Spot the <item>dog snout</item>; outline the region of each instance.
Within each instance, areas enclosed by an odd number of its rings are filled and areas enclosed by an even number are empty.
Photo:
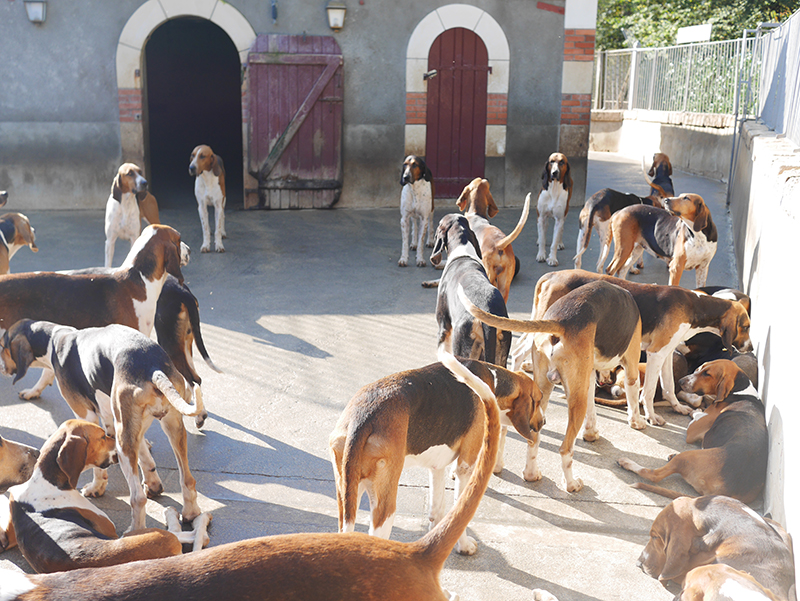
[[[191,163],[190,163],[188,171],[191,176],[196,177],[197,175],[197,171],[196,166],[194,162],[193,162]]]
[[[687,392],[694,392],[693,387],[694,379],[694,375],[690,374],[680,379],[678,383],[682,391]]]

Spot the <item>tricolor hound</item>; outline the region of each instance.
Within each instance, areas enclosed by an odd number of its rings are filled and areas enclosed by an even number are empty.
[[[76,490],[77,481],[82,471],[88,467],[106,468],[117,461],[116,442],[99,426],[83,420],[66,420],[45,443],[32,477],[9,491],[7,512],[11,522],[0,524],[0,528],[5,527],[9,540],[8,548],[17,545],[32,568],[39,573],[59,572],[87,567],[102,567],[126,562],[177,555],[182,552],[182,544],[192,544],[196,550],[208,543],[206,528],[211,514],[203,514],[194,520],[195,531],[183,533],[176,509],[169,507],[164,511],[168,530],[152,528],[135,531],[122,538],[117,537],[116,529],[109,517]]]
[[[648,469],[627,458],[621,458],[618,465],[656,484],[671,474],[679,474],[701,495],[716,494],[729,496],[747,503],[753,502],[761,492],[765,484],[769,443],[763,405],[748,376],[731,361],[723,359],[707,363],[691,374],[681,379],[680,385],[684,392],[703,395],[713,395],[715,401],[707,410],[696,412],[686,431],[687,443],[702,442],[702,449],[685,451],[671,457],[665,465],[656,469]],[[676,499],[681,494],[659,486],[637,483],[636,487]]]
[[[39,252],[35,242],[35,231],[27,217],[20,213],[6,213],[0,217],[0,274],[6,274],[10,272],[9,264],[11,259],[20,248],[27,246],[34,252]]]
[[[611,235],[615,244],[613,260],[605,272],[625,279],[629,270],[639,260],[643,250],[669,263],[669,285],[679,286],[683,270],[696,269],[696,287],[705,287],[709,265],[716,252],[718,235],[711,215],[701,196],[694,194],[683,194],[678,197],[665,198],[664,203],[665,209],[643,205],[635,205],[619,211],[611,217]]]
[[[364,387],[349,401],[329,439],[336,484],[340,532],[353,532],[359,498],[366,491],[370,501],[370,534],[384,538],[390,537],[395,514],[398,485],[404,466],[426,467],[430,470],[429,509],[430,528],[434,528],[445,516],[445,468],[455,461],[456,486],[455,495],[456,500],[474,467],[481,445],[484,420],[479,398],[440,362],[431,365],[390,375]],[[538,409],[539,390],[529,376],[482,362],[465,360],[463,365],[494,389],[504,429],[511,424],[526,439],[532,440],[532,432],[541,429],[543,419]],[[464,532],[456,544],[456,551],[471,556],[477,549],[476,542]],[[502,472],[502,454],[498,452],[494,473]]]
[[[13,375],[16,381],[25,375],[29,367],[36,366],[53,370],[60,392],[77,417],[99,424],[101,419],[108,434],[116,436],[120,466],[129,486],[132,520],[128,531],[144,529],[146,496],[155,497],[164,491],[149,453],[139,453],[147,445],[143,435],[156,417],[169,440],[178,464],[184,503],[183,519],[190,522],[201,513],[196,500],[195,480],[189,469],[185,430],[182,417],[199,415],[204,411],[200,386],[188,385],[158,344],[135,329],[119,324],[81,330],[48,322],[24,319],[14,324],[3,336],[0,345],[0,367],[6,375]],[[101,496],[105,491],[109,475],[102,469],[94,469],[94,480],[83,491],[84,496]],[[139,481],[137,468],[140,464],[145,478],[144,486]],[[157,482],[154,489],[149,482]]]
[[[402,187],[400,206],[401,216],[400,220],[402,244],[401,255],[397,265],[404,267],[408,265],[409,249],[416,250],[416,266],[425,268],[426,264],[423,254],[423,241],[427,230],[427,247],[433,247],[433,238],[434,192],[432,172],[423,159],[415,155],[409,155],[404,160],[401,172],[400,183]],[[411,241],[409,245],[409,235]]]
[[[148,224],[159,224],[158,208],[156,200],[147,190],[148,181],[143,177],[141,168],[132,163],[126,163],[120,166],[112,182],[111,192],[107,201],[105,216],[105,267],[111,267],[113,261],[116,240],[120,238],[129,240],[132,245],[139,236],[141,231],[141,218],[144,217]]]
[[[499,289],[505,302],[507,302],[511,283],[518,267],[518,260],[515,256],[511,244],[521,232],[527,220],[531,196],[527,194],[520,219],[513,231],[506,237],[499,228],[490,224],[488,220],[497,214],[498,210],[490,191],[490,184],[486,179],[476,178],[465,187],[457,201],[457,206],[468,219],[470,227],[479,241],[483,264],[490,282]]]
[[[166,225],[151,225],[146,228],[134,244],[123,265],[111,274],[96,274],[70,275],[49,272],[11,274],[0,277],[0,331],[4,331],[21,319],[27,318],[50,321],[79,328],[103,326],[113,323],[127,325],[149,336],[154,324],[157,302],[168,273],[183,281],[180,267],[189,261],[189,247],[182,242],[177,231]],[[38,397],[53,380],[53,373],[46,369],[35,386],[20,393],[20,397],[29,400]]]
[[[558,266],[557,251],[565,248],[562,239],[565,222],[573,189],[573,182],[567,157],[563,154],[558,152],[550,155],[542,173],[542,189],[539,195],[537,203],[538,223],[538,247],[537,262],[547,261],[548,266]],[[548,257],[546,250],[546,228],[548,218],[552,218],[554,223],[553,239]]]
[[[39,455],[38,449],[8,440],[0,436],[0,494],[5,492],[9,487],[23,482],[29,478],[32,473],[36,460]],[[0,548],[3,546],[0,538]]]
[[[546,274],[539,279],[534,293],[532,319],[539,319],[559,299],[586,284],[600,280],[618,285],[631,293],[639,309],[642,321],[642,350],[646,352],[647,357],[642,396],[645,418],[653,425],[665,425],[665,419],[654,412],[653,402],[657,381],[660,377],[663,398],[668,401],[675,411],[682,414],[689,414],[693,408],[680,403],[675,393],[672,354],[679,344],[700,332],[712,332],[720,336],[727,347],[734,347],[744,353],[753,349],[749,336],[750,320],[743,305],[738,302],[712,296],[700,295],[680,287],[640,284],[582,270],[562,270]],[[533,340],[529,337],[519,341],[514,350],[512,367],[516,368],[533,346]]]
[[[671,580],[683,588],[682,600],[745,599],[755,601],[796,601],[795,574],[791,538],[778,523],[762,517],[742,502],[725,496],[705,496],[697,498],[682,497],[673,501],[660,512],[651,526],[649,541],[641,553],[638,563],[645,573],[660,580],[665,586]],[[724,565],[736,571],[734,572],[719,568]],[[712,570],[697,570],[706,565]],[[723,594],[714,597],[715,590]],[[759,587],[752,587],[754,580]]]
[[[222,158],[214,153],[208,145],[198,145],[192,152],[190,157],[189,174],[195,178],[195,185],[194,189],[202,228],[203,238],[201,253],[211,252],[211,237],[208,213],[209,207],[213,207],[215,216],[215,233],[214,240],[216,252],[225,252],[222,240],[227,237],[225,225],[226,187],[226,176]]]
[[[438,327],[438,346],[460,357],[481,360],[505,367],[511,344],[511,333],[483,324],[471,316],[457,297],[456,291],[459,285],[463,286],[468,296],[483,309],[492,314],[508,317],[507,310],[501,292],[490,283],[482,263],[480,247],[476,237],[469,226],[467,218],[458,214],[449,214],[442,218],[437,228],[431,262],[437,266],[445,249],[449,255],[438,289],[436,312]]]
[[[418,541],[408,543],[368,536],[363,533],[305,533],[273,536],[236,542],[209,548],[192,554],[108,567],[45,575],[30,575],[4,570],[0,572],[0,597],[6,601],[28,601],[50,599],[102,599],[121,601],[140,599],[188,598],[198,601],[217,601],[221,598],[274,600],[301,599],[335,599],[399,601],[444,601],[454,598],[442,590],[439,580],[441,570],[452,549],[474,515],[489,481],[497,452],[499,427],[498,408],[490,388],[451,356],[439,358],[479,394],[487,416],[483,432],[483,446],[470,479],[455,505],[439,524]]]
[[[459,297],[469,312],[479,320],[497,328],[534,333],[534,379],[542,394],[542,415],[555,383],[563,384],[568,405],[568,425],[560,450],[567,492],[578,492],[584,483],[573,475],[573,454],[575,441],[582,423],[584,427],[583,439],[593,442],[599,438],[594,402],[595,370],[610,370],[622,364],[626,374],[625,385],[628,402],[628,422],[632,428],[643,429],[646,425],[639,412],[638,395],[638,365],[640,352],[642,324],[637,306],[631,294],[620,287],[602,281],[588,284],[571,292],[552,305],[539,320],[523,321],[494,316],[476,307],[459,287]],[[539,442],[539,433],[535,433],[528,447],[528,458],[523,476],[526,481],[539,481],[542,476],[536,461]]]
[[[611,245],[610,220],[613,214],[626,207],[641,204],[662,207],[662,199],[674,195],[674,190],[671,178],[672,167],[667,154],[657,153],[653,157],[653,162],[648,173],[652,178],[650,195],[645,197],[629,194],[606,188],[595,193],[586,201],[580,213],[580,227],[574,264],[575,268],[581,268],[582,256],[588,248],[593,226],[597,229],[601,247],[597,264],[597,271],[602,272]]]

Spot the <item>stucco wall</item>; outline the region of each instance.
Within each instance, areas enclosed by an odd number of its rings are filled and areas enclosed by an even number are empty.
[[[720,180],[727,180],[729,170],[733,138],[732,117],[725,115],[706,115],[635,110],[631,111],[592,111],[592,122],[589,139],[589,150],[619,152],[632,156],[652,157],[654,152],[663,152],[668,155],[674,168],[698,175]]]
[[[794,144],[760,125],[750,122],[744,124],[742,140],[738,148],[734,177],[730,187],[730,205],[738,269],[742,288],[753,300],[751,336],[759,362],[760,392],[765,402],[771,445],[764,511],[786,526],[796,541],[800,533],[800,506],[797,501],[800,488],[797,477],[800,466],[800,439],[793,436],[793,427],[800,419],[795,370],[797,341],[800,336],[800,322],[797,318],[797,296],[800,286],[796,281],[797,269],[786,265],[793,260],[793,249],[800,234],[800,151]]]
[[[90,0],[79,3],[49,3],[46,23],[36,26],[27,21],[22,1],[0,3],[0,81],[4,81],[0,115],[0,189],[9,189],[16,208],[102,208],[107,198],[110,180],[127,147],[141,145],[124,126],[120,134],[116,55],[121,33],[132,14],[143,5],[140,0]],[[328,27],[323,2],[279,2],[277,24],[272,22],[268,4],[257,0],[236,0],[230,3],[258,33],[282,33],[336,36],[345,56],[344,171],[345,185],[340,206],[395,206],[399,203],[397,171],[405,149],[405,62],[408,40],[415,27],[429,12],[453,2],[438,0],[422,3],[348,3],[345,27],[334,35]],[[486,0],[474,3],[496,20],[506,37],[510,49],[506,157],[487,159],[487,175],[492,177],[497,200],[502,204],[520,204],[528,191],[538,188],[539,173],[549,153],[558,149],[562,94],[562,64],[564,48],[564,0],[536,4],[524,0]],[[212,5],[218,0],[197,0],[202,5]]]

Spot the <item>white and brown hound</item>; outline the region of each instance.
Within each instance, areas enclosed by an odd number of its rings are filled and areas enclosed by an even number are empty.
[[[132,163],[126,163],[120,166],[112,182],[111,192],[107,201],[105,215],[105,267],[111,267],[113,261],[116,239],[128,239],[132,245],[139,236],[141,231],[141,217],[145,218],[148,224],[159,224],[158,209],[156,200],[147,190],[148,181],[143,177],[141,168]]]
[[[0,217],[0,274],[6,274],[10,272],[9,264],[11,259],[20,248],[27,246],[34,252],[39,252],[35,242],[35,231],[27,217],[20,213],[6,213]]]
[[[717,573],[703,583],[702,573],[692,575],[693,571],[702,566],[724,565],[746,574],[773,596],[746,585],[736,574],[728,583],[726,594],[721,596],[680,596],[679,599],[746,599],[754,601],[796,601],[795,573],[791,538],[777,522],[762,517],[743,502],[727,497],[710,495],[697,498],[683,497],[674,500],[661,511],[651,526],[649,540],[639,558],[638,564],[645,573],[665,584],[671,580],[686,589],[712,593],[727,581],[724,573]]]
[[[22,483],[29,478],[32,473],[36,460],[39,455],[38,449],[19,443],[8,440],[0,436],[0,494],[5,492],[11,486]],[[2,542],[0,538],[0,548],[2,548]]]
[[[416,266],[425,268],[426,264],[423,254],[423,241],[427,230],[427,247],[433,247],[433,237],[434,193],[432,172],[423,159],[415,155],[409,155],[404,160],[401,172],[400,184],[402,188],[400,204],[401,216],[400,220],[402,244],[401,255],[397,265],[404,267],[408,265],[409,248],[416,251]],[[411,241],[409,245],[409,235]]]
[[[456,501],[473,469],[480,449],[484,420],[479,399],[468,386],[456,380],[450,370],[440,362],[431,365],[390,375],[364,387],[349,401],[329,439],[332,460],[336,482],[340,532],[353,532],[359,498],[366,490],[370,501],[370,534],[389,539],[394,521],[399,480],[404,467],[425,467],[430,470],[429,507],[430,528],[435,527],[445,515],[445,468],[455,461]],[[529,376],[482,362],[464,360],[465,367],[494,389],[504,429],[511,425],[526,439],[532,440],[532,430],[538,431],[544,422],[538,408],[539,391]],[[472,555],[477,549],[475,542],[464,532],[456,545],[458,553]],[[498,452],[495,473],[502,471],[502,455]]]
[[[519,221],[513,231],[507,236],[498,228],[490,224],[488,220],[498,214],[498,209],[491,194],[489,181],[482,178],[476,178],[465,187],[457,201],[457,205],[467,218],[471,228],[479,241],[483,264],[490,282],[500,290],[505,302],[507,302],[512,280],[517,270],[518,262],[511,245],[521,232],[527,220],[531,195],[527,195]]]
[[[26,320],[15,323],[3,336],[0,346],[0,366],[6,375],[13,375],[16,383],[32,365],[53,370],[60,392],[77,417],[99,424],[101,419],[108,434],[116,436],[120,464],[131,493],[132,520],[128,531],[144,528],[146,496],[155,497],[164,491],[149,452],[140,458],[140,450],[148,445],[143,436],[155,417],[168,437],[178,463],[184,503],[183,514],[184,521],[192,521],[201,513],[196,500],[195,480],[189,469],[185,431],[182,416],[195,416],[204,412],[200,386],[188,385],[158,344],[135,329],[119,324],[79,330],[45,321]],[[95,469],[93,482],[83,490],[85,496],[100,496],[105,492],[108,476],[103,469]],[[138,464],[146,478],[144,486],[138,480]]]
[[[5,527],[9,540],[8,548],[17,545],[32,568],[39,573],[59,572],[87,567],[98,567],[181,554],[183,544],[192,544],[195,551],[209,543],[206,530],[211,514],[202,514],[195,519],[193,532],[182,532],[177,511],[171,506],[164,511],[168,530],[152,528],[135,531],[121,538],[117,537],[116,528],[108,516],[76,490],[77,482],[82,471],[89,467],[106,468],[117,461],[116,441],[99,426],[83,420],[67,420],[44,444],[32,477],[9,491],[8,507],[2,512],[10,516],[10,521],[0,526]]]
[[[534,379],[542,394],[542,415],[555,383],[563,384],[568,404],[568,424],[560,449],[567,492],[577,492],[583,487],[583,482],[572,474],[574,445],[582,423],[584,440],[593,441],[599,439],[594,402],[595,370],[610,370],[621,364],[626,373],[625,384],[628,401],[628,423],[634,429],[644,429],[646,425],[639,412],[638,394],[639,378],[638,366],[640,351],[642,324],[637,305],[629,292],[610,283],[599,281],[578,288],[552,304],[540,319],[528,321],[513,320],[492,315],[476,307],[459,287],[459,298],[474,317],[497,328],[533,333]],[[539,481],[542,476],[537,463],[539,435],[534,432],[534,440],[528,444],[528,457],[523,475],[526,481]]]
[[[216,252],[225,252],[222,240],[227,237],[225,225],[226,189],[226,176],[222,158],[214,153],[208,145],[198,145],[192,152],[190,157],[189,174],[195,178],[195,185],[194,189],[202,228],[203,238],[201,252],[206,253],[211,251],[211,237],[208,213],[209,207],[213,207],[215,216],[215,231],[214,240]]]
[[[602,272],[611,245],[610,220],[612,215],[625,207],[640,204],[662,207],[662,199],[674,195],[674,190],[671,178],[672,168],[668,155],[662,153],[655,153],[648,175],[654,179],[647,182],[651,184],[651,194],[645,197],[629,194],[606,188],[595,193],[586,201],[580,213],[580,228],[577,240],[576,256],[574,258],[575,269],[581,268],[582,256],[588,248],[593,227],[597,229],[601,247],[597,264],[597,271]]]
[[[573,189],[573,182],[570,171],[570,166],[567,158],[564,154],[556,152],[551,154],[544,167],[541,178],[542,188],[537,201],[538,225],[538,245],[537,262],[547,261],[548,266],[558,266],[557,251],[565,248],[562,239],[565,222]],[[549,255],[546,250],[546,230],[548,218],[552,218],[554,222],[553,238]]]
[[[459,285],[463,286],[468,296],[483,309],[492,314],[508,317],[507,309],[500,291],[490,283],[482,263],[480,245],[465,216],[450,213],[442,218],[437,228],[431,262],[435,265],[439,264],[443,252],[447,251],[448,259],[438,287],[436,318],[438,326],[438,346],[463,358],[482,360],[505,367],[511,344],[511,333],[483,324],[468,313],[455,293]]]
[[[441,570],[452,549],[474,515],[489,481],[497,452],[499,425],[498,408],[490,388],[451,356],[439,358],[478,393],[487,416],[483,432],[483,446],[466,487],[444,519],[421,539],[412,543],[370,537],[363,533],[305,533],[273,536],[241,541],[209,548],[192,554],[86,570],[37,576],[0,569],[0,597],[5,601],[30,601],[51,598],[157,599],[177,597],[205,601],[217,601],[221,598],[242,599],[254,597],[265,600],[310,599],[381,599],[385,601],[444,601],[455,598],[442,590],[439,580]]]
[[[665,209],[643,205],[630,206],[615,213],[611,219],[611,233],[615,246],[613,258],[605,272],[625,279],[632,266],[638,261],[644,250],[669,264],[669,285],[679,286],[683,270],[696,269],[696,287],[705,287],[709,265],[717,249],[717,231],[709,210],[701,197],[695,194],[684,194],[664,199]]]

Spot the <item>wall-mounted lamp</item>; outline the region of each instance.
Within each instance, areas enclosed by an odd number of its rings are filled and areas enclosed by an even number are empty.
[[[33,24],[44,24],[46,17],[47,2],[42,0],[24,0],[24,2],[28,18]]]
[[[330,0],[326,7],[329,25],[332,30],[337,31],[341,30],[343,26],[347,8],[343,0]]]

